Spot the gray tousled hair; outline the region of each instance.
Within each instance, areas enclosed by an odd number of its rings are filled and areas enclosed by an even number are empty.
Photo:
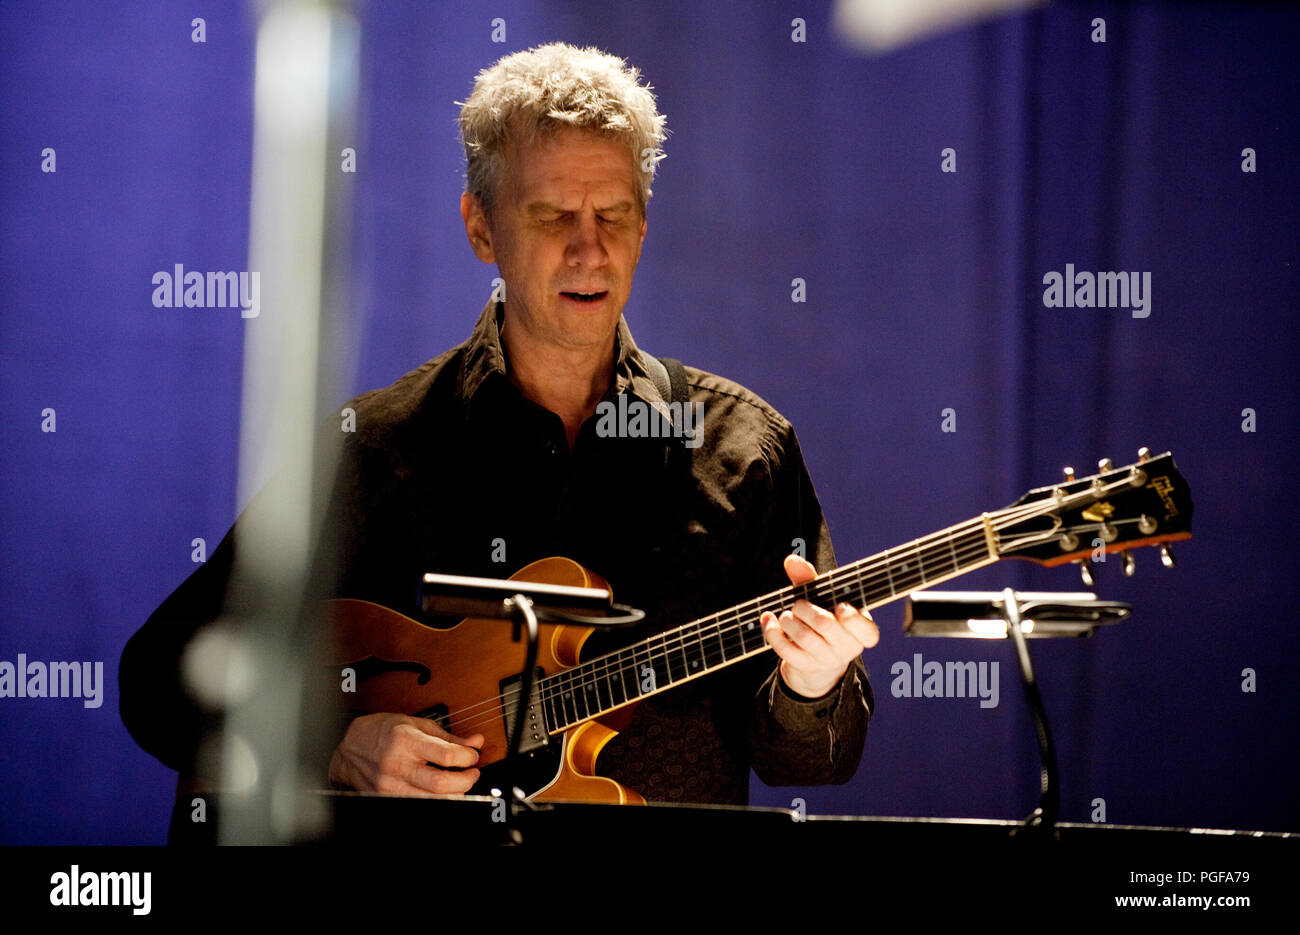
[[[583,48],[556,42],[506,56],[479,73],[468,101],[461,104],[459,124],[467,160],[466,191],[478,198],[490,216],[505,169],[505,150],[512,136],[525,143],[568,127],[588,129],[625,143],[637,168],[637,195],[643,214],[652,192],[650,185],[659,161],[665,158],[662,145],[666,137],[666,118],[658,113],[651,86],[639,84],[640,72],[622,59],[592,47]]]

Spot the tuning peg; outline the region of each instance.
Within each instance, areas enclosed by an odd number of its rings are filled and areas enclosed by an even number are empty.
[[[1157,524],[1155,520],[1147,515],[1143,514],[1138,521],[1138,530],[1147,536],[1156,530]]]
[[[1112,460],[1108,458],[1103,458],[1098,463],[1099,472],[1107,472],[1113,470],[1114,464]]]
[[[1149,448],[1144,446],[1138,449],[1138,457],[1139,463],[1144,463],[1148,461],[1151,453]]]
[[[1174,567],[1175,561],[1171,548],[1167,545],[1161,545],[1160,552],[1161,560],[1164,566],[1168,568]]]
[[[1095,583],[1091,570],[1090,562],[1086,560],[1077,560],[1076,562],[1080,567],[1080,573],[1083,584],[1087,587],[1093,587]]]
[[[1063,473],[1064,479],[1068,482],[1073,481],[1075,477],[1074,467],[1070,466],[1063,467]]]
[[[1135,572],[1135,560],[1130,551],[1121,551],[1123,574],[1127,577],[1132,577]]]

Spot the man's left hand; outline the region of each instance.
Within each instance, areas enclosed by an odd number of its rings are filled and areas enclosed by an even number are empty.
[[[880,638],[878,628],[866,610],[860,611],[847,604],[838,604],[832,612],[801,599],[779,616],[765,611],[760,620],[766,639],[780,659],[780,676],[790,691],[807,698],[818,698],[828,693],[842,678],[850,663],[866,649],[875,646]],[[813,580],[817,574],[814,566],[793,553],[784,560],[784,570],[793,585]]]

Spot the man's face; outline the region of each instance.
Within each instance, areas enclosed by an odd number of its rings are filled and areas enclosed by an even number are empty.
[[[626,145],[583,130],[567,129],[525,145],[513,144],[507,148],[504,177],[490,221],[485,218],[477,200],[468,194],[462,197],[462,212],[471,244],[480,260],[497,263],[507,290],[507,323],[526,331],[531,338],[574,350],[611,345],[621,311],[627,301],[646,230],[646,220],[637,203],[635,166]]]

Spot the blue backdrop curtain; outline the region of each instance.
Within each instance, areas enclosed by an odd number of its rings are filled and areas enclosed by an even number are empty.
[[[1296,474],[1297,125],[1297,14],[1276,6],[1060,4],[947,33],[871,58],[835,38],[829,2],[607,4],[498,1],[362,5],[363,97],[356,144],[352,370],[339,397],[385,384],[466,337],[497,272],[472,258],[457,211],[464,172],[454,119],[477,71],[508,52],[557,39],[614,51],[639,67],[655,87],[672,132],[650,206],[648,239],[626,316],[641,346],[741,381],[795,423],[842,562],[861,557],[1010,502],[1070,464],[1087,474],[1100,456],[1127,464],[1141,445],[1173,450],[1196,496],[1195,536],[1168,571],[1146,550],[1130,580],[1111,561],[1098,571],[1100,594],[1137,605],[1132,621],[1087,641],[1046,641],[1033,647],[1061,753],[1063,818],[1128,823],[1295,829],[1298,760]],[[0,205],[0,351],[6,437],[0,456],[0,659],[103,660],[107,685],[99,708],[71,699],[0,699],[0,840],[6,843],[153,843],[163,841],[175,776],[134,745],[117,716],[116,666],[124,641],[193,569],[194,538],[214,547],[240,509],[235,487],[243,335],[260,324],[228,308],[154,308],[155,271],[246,269],[254,22],[245,4],[53,2],[0,7]],[[1038,792],[1033,732],[1005,643],[904,639],[897,606],[877,611],[883,640],[866,658],[879,702],[858,776],[844,787],[753,790],[753,802],[837,814],[1023,817]],[[1150,272],[1150,317],[1118,309],[1045,308],[1043,275],[1066,268]],[[1000,700],[894,697],[890,667],[920,652],[926,660],[1001,661]],[[952,586],[1077,589],[1076,571],[1012,563],[987,568]],[[205,17],[206,42],[192,42],[194,15]],[[806,42],[791,41],[794,18],[806,21]],[[941,151],[951,148],[957,172],[941,172]],[[1105,19],[1106,42],[1092,42],[1094,18]],[[1244,148],[1256,152],[1256,172],[1242,172]],[[506,42],[491,41],[496,17],[505,20]]]

